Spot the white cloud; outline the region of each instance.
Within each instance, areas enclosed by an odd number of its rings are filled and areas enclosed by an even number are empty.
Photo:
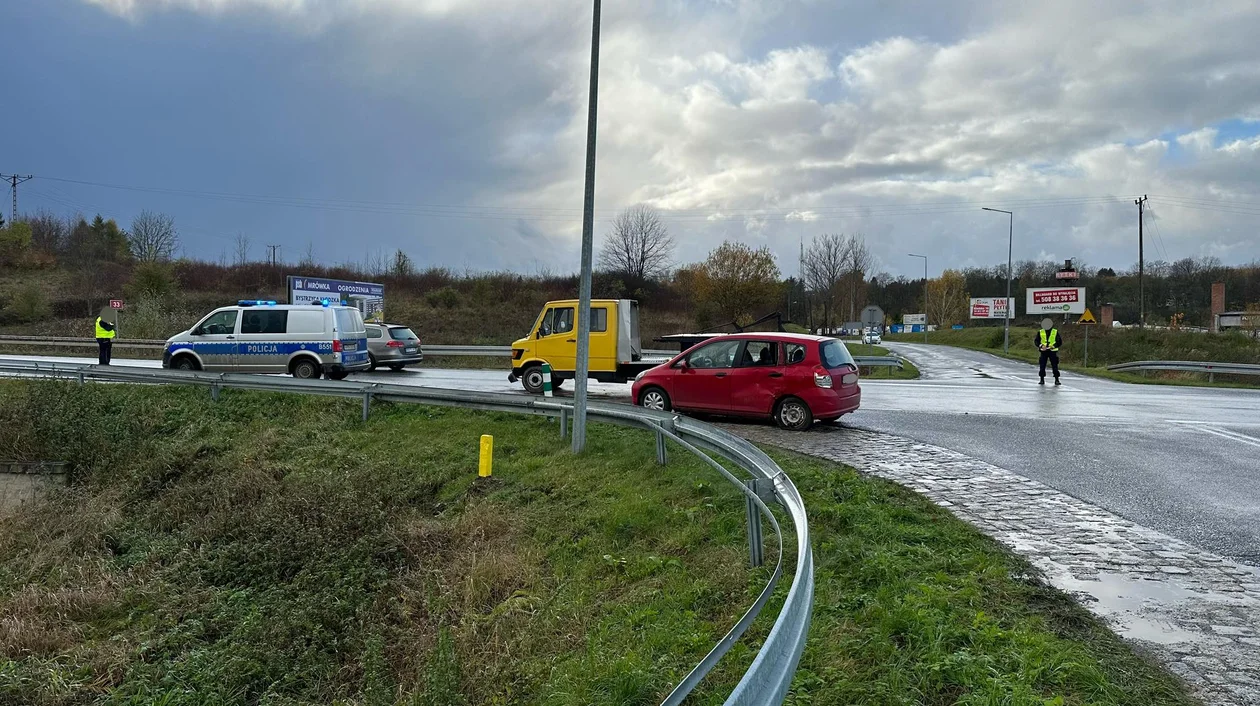
[[[906,245],[934,250],[939,262],[986,261],[992,218],[974,211],[974,201],[1023,201],[1018,223],[1028,242],[1025,257],[1044,250],[1127,266],[1135,214],[1121,205],[1079,200],[1052,207],[1048,199],[1161,193],[1228,202],[1260,187],[1260,140],[1243,137],[1218,146],[1218,123],[1260,115],[1260,67],[1253,45],[1260,28],[1260,8],[1253,0],[1108,2],[1065,0],[1053,3],[959,2],[959,15],[989,18],[946,33],[910,14],[891,18],[895,5],[879,4],[879,17],[862,17],[848,8],[807,1],[724,0],[703,4],[656,0],[638,5],[606,6],[601,83],[599,203],[602,214],[645,200],[669,211],[686,259],[699,257],[725,237],[770,242],[788,262],[798,240],[828,230],[864,231],[872,237],[878,255],[898,269]],[[212,15],[259,10],[306,27],[342,18],[381,23],[386,18],[458,24],[483,44],[468,51],[503,51],[510,71],[550,85],[545,91],[498,104],[504,131],[487,149],[506,175],[489,174],[480,201],[563,210],[579,206],[586,124],[588,3],[571,0],[86,0],[138,21],[148,12],[180,9]],[[1171,205],[1159,209],[1169,255],[1215,252],[1243,258],[1260,257],[1260,246],[1240,229],[1222,227],[1238,215]],[[395,20],[377,42],[368,31],[353,61],[376,81],[390,81],[410,25]],[[802,42],[784,29],[829,22],[847,27],[862,21],[903,26],[906,30],[833,46]],[[952,200],[963,205],[953,210],[923,206]],[[576,236],[576,219],[558,237]]]

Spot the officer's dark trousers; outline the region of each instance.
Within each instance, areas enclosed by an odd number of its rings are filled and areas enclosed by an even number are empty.
[[[1057,352],[1053,351],[1041,351],[1040,358],[1040,369],[1039,371],[1040,377],[1044,379],[1046,372],[1047,361],[1051,362],[1054,378],[1057,379],[1060,377],[1059,366],[1059,358]]]
[[[112,339],[97,338],[99,349],[98,363],[101,365],[110,365],[112,350]]]

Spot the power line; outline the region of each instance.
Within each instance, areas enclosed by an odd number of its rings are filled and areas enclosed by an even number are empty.
[[[11,222],[16,223],[17,219],[18,203],[18,185],[34,178],[33,175],[22,176],[15,174],[8,175],[0,174],[0,178],[10,182],[11,188],[12,200]]]
[[[269,258],[271,266],[276,267],[278,260],[278,255],[281,245],[276,244],[266,245],[266,247],[269,251]]]

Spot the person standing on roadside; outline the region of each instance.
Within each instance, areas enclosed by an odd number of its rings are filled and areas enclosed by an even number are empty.
[[[95,332],[98,345],[98,364],[104,366],[110,365],[112,350],[112,341],[116,335],[116,328],[115,324],[105,319],[105,311],[95,320]]]
[[[1039,373],[1040,378],[1039,385],[1045,385],[1045,381],[1047,362],[1051,363],[1055,385],[1060,386],[1060,376],[1058,350],[1062,342],[1058,331],[1050,317],[1042,320],[1042,329],[1036,333],[1036,343],[1040,352]]]

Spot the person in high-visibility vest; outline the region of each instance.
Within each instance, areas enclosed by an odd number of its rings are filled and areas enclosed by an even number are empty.
[[[99,350],[98,361],[99,365],[110,365],[112,350],[112,341],[116,334],[116,326],[112,323],[105,320],[103,316],[98,316],[95,322],[95,332]]]
[[[1047,318],[1042,321],[1042,329],[1036,333],[1036,343],[1040,352],[1039,374],[1040,378],[1039,384],[1044,385],[1045,381],[1047,362],[1051,362],[1054,378],[1054,385],[1060,385],[1060,376],[1058,350],[1062,344],[1062,340],[1058,330],[1051,319]]]

